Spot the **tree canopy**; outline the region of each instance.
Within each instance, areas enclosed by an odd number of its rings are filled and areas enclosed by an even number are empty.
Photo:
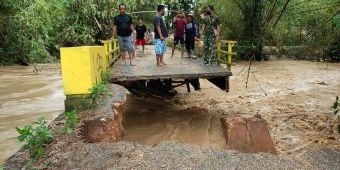
[[[158,4],[165,4],[168,10],[181,10],[193,12],[198,23],[200,21],[199,17],[204,11],[207,5],[212,4],[215,8],[216,13],[221,17],[221,27],[223,38],[237,40],[242,47],[249,47],[241,50],[254,49],[254,55],[261,56],[261,50],[263,46],[310,46],[329,50],[327,54],[339,60],[340,24],[340,0],[224,0],[217,1],[211,0],[126,0],[124,2],[127,6],[127,13],[131,11],[135,23],[138,17],[142,17],[149,29],[153,29],[152,22],[155,12],[133,13],[139,11],[155,11]],[[63,46],[70,46],[93,45],[95,41],[94,37],[100,29],[96,21],[100,24],[103,39],[111,38],[111,26],[113,17],[118,14],[118,5],[124,1],[108,0],[34,0],[1,0],[0,5],[0,56],[0,64],[9,64],[17,62],[20,58],[27,58],[31,62],[49,62],[56,61],[59,56],[59,48]],[[171,29],[171,19],[175,14],[169,12],[166,18],[167,24]]]

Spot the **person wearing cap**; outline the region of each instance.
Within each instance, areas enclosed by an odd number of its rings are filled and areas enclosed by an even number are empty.
[[[195,43],[195,39],[197,39],[198,33],[198,29],[197,25],[194,21],[194,18],[192,14],[188,14],[187,17],[187,24],[185,26],[185,44],[188,56],[188,58],[191,58],[196,59],[196,56],[194,55]]]

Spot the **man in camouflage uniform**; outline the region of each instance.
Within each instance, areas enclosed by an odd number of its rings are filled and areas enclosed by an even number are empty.
[[[216,60],[216,44],[219,40],[220,26],[220,20],[218,16],[214,13],[214,7],[210,5],[209,5],[206,11],[206,14],[203,20],[202,31],[202,33],[204,37],[203,41],[204,49],[204,59],[203,64],[206,65],[215,65],[217,61]]]

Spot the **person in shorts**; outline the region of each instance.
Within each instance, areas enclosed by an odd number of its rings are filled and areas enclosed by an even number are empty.
[[[158,5],[157,8],[157,14],[154,19],[154,23],[155,41],[155,46],[156,62],[157,66],[167,65],[164,62],[163,58],[164,54],[166,51],[166,39],[168,36],[168,31],[166,25],[165,25],[163,17],[165,13],[165,6],[163,5]]]
[[[145,36],[147,32],[147,30],[146,26],[145,26],[142,18],[138,18],[138,23],[135,27],[136,33],[136,38],[135,45],[137,49],[137,46],[141,45],[142,47],[142,51],[144,55],[145,50],[146,40],[145,41]]]
[[[184,12],[178,12],[173,21],[175,26],[174,41],[172,48],[172,53],[171,58],[173,57],[175,48],[178,44],[179,42],[181,45],[181,58],[183,58],[184,50],[184,31],[186,23],[185,15]]]
[[[124,4],[120,4],[119,6],[119,10],[120,14],[114,17],[113,29],[112,34],[112,38],[110,39],[114,39],[115,34],[117,33],[117,34],[121,56],[122,61],[126,64],[125,55],[127,51],[129,56],[130,61],[130,65],[133,66],[132,59],[133,59],[134,45],[132,35],[134,31],[134,27],[132,22],[132,18],[130,15],[126,14],[126,5]]]
[[[198,29],[197,24],[193,21],[194,18],[192,14],[188,14],[187,19],[187,23],[185,27],[185,44],[188,56],[188,58],[192,58],[194,59],[198,58],[194,55],[195,43],[196,38],[197,40],[198,33]]]

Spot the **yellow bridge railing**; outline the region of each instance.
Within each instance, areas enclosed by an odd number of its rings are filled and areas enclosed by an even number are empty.
[[[118,45],[118,39],[108,40],[102,41],[105,46],[91,46],[69,47],[62,47],[60,50],[61,59],[62,75],[64,87],[64,92],[66,96],[75,95],[81,95],[90,93],[89,89],[95,87],[100,81],[102,77],[103,73],[110,71],[109,69],[112,65],[119,57],[120,52]]]
[[[116,39],[112,39],[114,40],[104,40],[100,41],[104,44],[105,55],[109,58],[110,66],[117,60],[119,59],[120,52],[118,44],[118,40]]]
[[[99,82],[101,82],[103,74],[111,71],[110,68],[115,61],[119,58],[119,51],[118,44],[117,40],[108,40],[103,42],[104,46],[91,46],[69,47],[64,47],[60,48],[61,63],[63,84],[64,89],[64,93],[66,97],[65,104],[65,110],[68,111],[76,109],[77,110],[91,109],[93,104],[93,100],[91,96],[91,89],[97,86]]]
[[[232,48],[237,42],[238,41],[226,40],[220,40],[217,44],[217,58],[218,64],[227,64],[228,71],[229,70],[231,69],[232,61],[232,56],[237,54],[235,51],[234,53]],[[196,42],[196,46],[197,46],[199,51],[196,52],[202,57],[203,55],[204,57],[204,45],[202,40]],[[227,56],[227,61],[223,60],[222,58],[223,54],[226,54]],[[224,44],[227,45],[227,49],[225,51],[224,48],[225,50]]]
[[[222,64],[227,64],[228,71],[229,70],[231,69],[232,60],[232,56],[237,54],[237,53],[232,51],[232,47],[237,43],[236,41],[224,40],[220,40],[217,44],[217,58],[218,64],[224,63]],[[225,61],[220,58],[222,58],[222,54],[227,54],[227,61]],[[227,44],[227,51],[222,49],[222,45],[225,44]]]
[[[232,61],[232,56],[237,54],[235,51],[234,53],[232,48],[237,42],[238,41],[224,40],[220,40],[217,44],[217,58],[218,64],[227,64],[227,67],[229,71],[231,69]],[[115,40],[105,40],[101,41],[104,45],[105,53],[106,57],[108,57],[110,64],[109,63],[110,67],[118,58],[119,60],[119,55],[120,53],[117,39],[113,39]],[[222,59],[222,55],[225,54],[227,55],[227,61],[223,60]],[[223,44],[226,44],[227,46],[227,50],[223,50]],[[202,48],[203,50],[203,45]]]
[[[90,103],[93,101],[88,98],[91,93],[90,89],[98,85],[102,78],[103,73],[110,71],[110,67],[119,59],[120,53],[118,41],[117,38],[113,40],[106,40],[102,41],[103,46],[92,46],[70,47],[64,47],[60,48],[61,63],[64,92],[66,96],[65,106],[67,109],[72,109],[84,106],[80,104],[69,102],[74,99],[78,99],[85,102]],[[217,45],[218,63],[226,63],[230,71],[232,56],[237,54],[231,50],[236,41],[221,40]],[[198,41],[198,48],[203,51],[202,41]],[[222,56],[226,54],[228,56],[227,60]],[[226,43],[227,45],[227,51],[226,48]]]

